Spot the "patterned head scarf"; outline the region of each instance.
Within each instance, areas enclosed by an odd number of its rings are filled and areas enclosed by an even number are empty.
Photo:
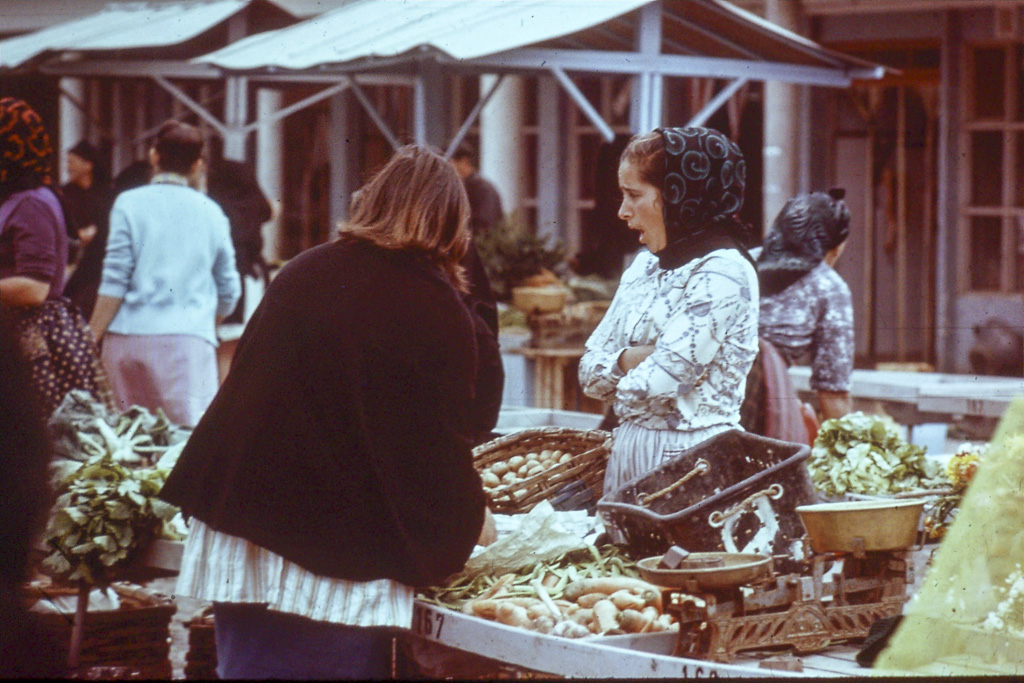
[[[12,97],[0,98],[0,187],[3,195],[23,189],[52,184],[52,168],[53,150],[49,136],[38,114],[25,101]]]
[[[665,141],[665,174],[662,186],[663,212],[668,246],[657,254],[663,268],[675,268],[716,249],[727,247],[739,248],[746,255],[743,244],[748,229],[736,216],[743,203],[746,175],[746,166],[743,154],[739,147],[723,134],[713,129],[699,127],[657,128]]]
[[[764,247],[758,259],[757,265],[762,295],[776,294],[798,280],[823,261],[826,254],[846,240],[849,234],[850,213],[843,199],[846,190],[834,187],[828,193],[820,192],[799,195],[790,199],[779,213],[764,241]]]

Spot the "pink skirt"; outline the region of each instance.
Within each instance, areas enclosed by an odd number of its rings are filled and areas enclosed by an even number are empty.
[[[153,411],[160,407],[172,423],[183,426],[194,427],[216,394],[219,384],[216,348],[206,340],[192,335],[127,335],[108,333],[103,338],[101,357],[110,379],[119,409],[123,411],[136,404]]]

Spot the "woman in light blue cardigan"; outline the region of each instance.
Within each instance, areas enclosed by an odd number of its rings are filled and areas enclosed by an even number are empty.
[[[111,212],[109,237],[97,302],[90,324],[97,339],[102,341],[102,356],[121,409],[137,404],[152,410],[161,407],[173,423],[194,427],[218,389],[215,325],[234,309],[241,292],[228,220],[218,205],[189,184],[201,171],[202,136],[197,128],[172,120],[162,126],[148,155],[155,172],[150,184],[119,194]]]

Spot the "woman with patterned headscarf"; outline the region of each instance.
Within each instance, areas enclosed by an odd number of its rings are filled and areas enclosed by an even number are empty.
[[[5,325],[14,330],[32,367],[32,378],[39,395],[39,404],[48,418],[70,389],[80,388],[109,403],[110,396],[89,328],[72,304],[61,295],[64,284],[68,245],[64,209],[52,186],[52,145],[40,117],[23,100],[7,97],[0,100],[0,264],[0,307]]]
[[[673,453],[737,426],[746,377],[757,352],[758,288],[754,265],[744,246],[750,230],[736,217],[744,198],[746,165],[739,147],[718,131],[705,128],[663,128],[632,139],[621,156],[618,175],[623,198],[619,214],[645,247],[625,272],[609,310],[588,341],[580,365],[580,381],[586,394],[610,403],[621,423],[615,430],[603,488],[608,493],[655,468]]]
[[[833,267],[844,249],[849,232],[850,213],[843,199],[845,191],[835,187],[827,193],[821,192],[798,195],[787,202],[773,223],[757,261],[757,268],[761,291],[759,330],[762,339],[772,344],[789,364],[810,356],[812,371],[809,385],[818,395],[821,416],[825,419],[844,416],[852,409],[849,391],[854,358],[853,308],[850,289]]]

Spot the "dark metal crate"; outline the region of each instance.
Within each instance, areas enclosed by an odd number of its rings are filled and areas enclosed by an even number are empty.
[[[810,454],[810,446],[758,436],[741,430],[730,430],[682,451],[651,472],[634,479],[602,498],[597,507],[616,540],[623,540],[634,559],[661,555],[674,544],[693,552],[758,552],[776,557],[776,568],[786,570],[785,565],[803,558],[804,529],[796,510],[796,506],[818,502],[805,462]]]

